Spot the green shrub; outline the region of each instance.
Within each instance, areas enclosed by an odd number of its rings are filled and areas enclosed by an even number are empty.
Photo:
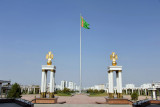
[[[60,90],[56,90],[54,93],[54,94],[61,93],[63,92]]]
[[[61,96],[70,95],[72,94],[70,93],[74,93],[74,91],[67,88],[62,89],[64,90],[57,90],[53,93],[56,94],[57,94]]]
[[[97,89],[93,90],[94,89],[89,89],[88,88],[87,93],[92,94],[96,94],[105,93],[105,90],[102,89],[98,91]]]
[[[138,100],[138,93],[135,92],[131,94],[131,99],[134,100]]]
[[[100,92],[96,89],[92,92],[96,94]]]
[[[62,89],[64,90],[56,90],[56,92],[53,92],[59,96],[70,96],[72,92],[73,93],[75,92],[67,88]]]
[[[102,89],[98,91],[101,93],[104,93],[106,91]]]
[[[11,90],[8,92],[8,96],[6,97],[11,98],[21,98],[21,93],[22,95],[20,85],[16,83],[12,85]]]
[[[87,93],[93,93],[93,89],[89,89],[88,88]]]
[[[67,88],[64,88],[62,91],[62,93],[71,93],[71,90]]]

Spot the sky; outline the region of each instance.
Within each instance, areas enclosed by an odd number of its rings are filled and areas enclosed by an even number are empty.
[[[25,0],[0,0],[0,80],[11,80],[12,83],[16,82],[23,85],[41,84],[41,75],[42,71],[41,65],[46,65],[48,61],[44,58],[48,52],[52,51],[54,55],[53,64],[57,67],[56,72],[56,84],[60,84],[60,80],[72,81],[79,85],[79,74],[80,64],[79,60],[80,50],[80,12],[83,17],[90,25],[90,29],[86,29],[82,28],[82,87],[92,86],[98,84],[104,84],[108,82],[107,68],[111,65],[110,54],[113,52],[117,53],[118,57],[117,63],[119,66],[123,66],[122,76],[123,86],[126,84],[135,84],[137,87],[144,83],[151,83],[156,81],[160,81],[160,68],[159,70],[160,62],[160,0]],[[49,71],[48,73],[48,83],[49,81]]]

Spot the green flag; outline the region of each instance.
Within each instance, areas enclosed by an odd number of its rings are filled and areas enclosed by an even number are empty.
[[[87,29],[91,29],[89,27],[89,24],[84,20],[82,16],[81,17],[81,27],[83,27]]]

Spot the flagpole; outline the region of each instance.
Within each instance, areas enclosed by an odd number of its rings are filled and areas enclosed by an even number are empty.
[[[81,13],[80,15],[80,89],[79,91],[81,94],[82,82],[81,79],[82,81],[81,72]]]

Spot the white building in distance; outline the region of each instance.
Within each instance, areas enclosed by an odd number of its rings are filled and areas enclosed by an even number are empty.
[[[126,87],[124,88],[130,89],[134,89],[135,87],[135,85],[133,84],[126,84]]]
[[[99,90],[106,90],[106,85],[104,84],[98,84],[100,85],[95,85],[91,87],[85,88],[86,89],[91,89],[96,90],[94,89]]]
[[[147,84],[142,84],[140,87],[140,88],[145,89],[151,88],[152,86],[153,85],[149,83]]]
[[[67,81],[62,80],[61,83],[61,85],[60,89],[63,90],[64,88],[68,88],[66,87],[67,85]]]
[[[71,90],[74,90],[74,83],[73,82],[69,82],[69,87],[67,87]]]
[[[77,84],[71,81],[67,82],[69,81],[62,80],[61,83],[60,87],[58,84],[56,88],[62,90],[65,88],[67,88],[74,91],[79,90],[79,87],[76,85]]]
[[[101,90],[105,90],[105,88],[106,88],[104,84],[98,84],[100,85],[96,85],[95,84],[94,89]]]

